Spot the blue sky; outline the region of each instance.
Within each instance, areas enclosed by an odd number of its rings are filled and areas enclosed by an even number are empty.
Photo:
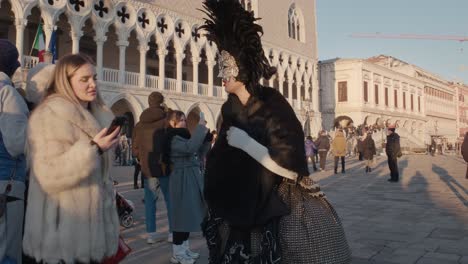
[[[394,0],[390,1],[378,0],[316,0],[316,6],[319,60],[334,58],[366,58],[381,54],[390,55],[418,66],[452,81],[461,81],[468,84],[468,42],[432,40],[385,39],[352,38],[348,36],[353,33],[409,34],[453,35],[468,36],[468,0]]]

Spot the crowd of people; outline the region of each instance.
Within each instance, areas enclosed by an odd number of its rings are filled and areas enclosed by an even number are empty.
[[[237,1],[208,1],[204,2],[205,13],[209,14],[204,26],[210,40],[216,42],[220,50],[221,73],[229,98],[222,108],[222,123],[219,133],[210,133],[202,112],[195,128],[189,132],[184,112],[162,108],[164,97],[159,91],[149,94],[149,106],[141,115],[135,127],[130,148],[141,169],[143,180],[147,242],[151,244],[157,240],[156,201],[160,188],[164,196],[168,213],[170,234],[167,239],[172,242],[172,263],[193,264],[200,255],[190,249],[189,238],[191,232],[203,231],[210,253],[210,263],[300,263],[318,262],[350,263],[350,251],[338,216],[318,186],[310,178],[304,152],[297,147],[303,144],[302,127],[289,104],[276,90],[259,85],[259,79],[275,73],[261,49],[260,35],[262,31],[252,13],[245,11]],[[112,151],[122,140],[121,125],[115,125],[115,118],[100,96],[94,63],[84,54],[72,54],[61,57],[56,64],[30,69],[24,98],[13,85],[10,79],[19,66],[17,49],[10,41],[0,39],[0,93],[1,97],[0,130],[0,262],[21,263],[101,263],[118,255],[122,245],[115,196],[114,181],[108,170],[113,163]],[[303,236],[293,236],[298,230]]]
[[[115,160],[110,151],[118,145],[127,145],[135,159],[135,188],[139,188],[137,178],[141,169],[141,186],[144,190],[146,242],[152,244],[161,238],[156,226],[156,202],[160,189],[164,197],[169,221],[168,241],[173,243],[171,263],[193,264],[200,255],[189,248],[189,233],[203,231],[210,253],[210,263],[277,263],[308,263],[313,259],[315,263],[350,263],[350,253],[339,218],[316,183],[309,177],[308,160],[312,160],[313,170],[324,170],[328,153],[334,156],[334,172],[338,174],[338,165],[341,160],[341,173],[345,173],[345,159],[349,151],[346,133],[338,128],[332,139],[322,130],[315,141],[309,135],[304,142],[302,128],[289,105],[276,90],[258,85],[258,79],[274,72],[265,60],[258,65],[239,54],[243,50],[231,43],[220,39],[217,20],[226,19],[222,14],[232,11],[248,23],[254,19],[235,3],[206,1],[204,8],[213,15],[205,24],[210,37],[223,49],[220,56],[221,76],[229,96],[222,109],[223,121],[219,132],[209,130],[202,112],[194,131],[188,131],[185,113],[164,107],[164,95],[153,91],[148,98],[148,108],[141,114],[130,141],[122,134],[119,127],[110,132],[108,127],[114,117],[99,95],[94,64],[86,55],[76,54],[63,56],[56,65],[41,64],[29,71],[24,97],[12,85],[11,76],[19,66],[17,48],[7,40],[0,40],[0,48],[9,52],[0,57],[0,95],[2,110],[0,117],[0,235],[0,260],[15,263],[99,263],[117,253],[119,241],[119,227],[113,183],[109,168]],[[357,141],[357,152],[366,163],[366,173],[371,172],[376,149],[371,130],[364,129]],[[386,149],[392,182],[398,181],[397,158],[401,156],[398,134],[389,126]],[[257,24],[250,33],[255,38],[260,30]],[[251,55],[261,61],[264,54]],[[258,71],[247,71],[253,67],[260,67]],[[302,237],[299,233],[316,235]]]
[[[168,241],[172,243],[172,263],[193,264],[200,255],[190,249],[189,233],[202,231],[206,239],[210,264],[261,263],[351,263],[351,254],[340,219],[329,201],[309,174],[308,159],[312,162],[313,171],[324,171],[329,153],[334,157],[334,172],[346,173],[346,156],[355,153],[366,163],[366,174],[371,172],[376,149],[371,128],[363,129],[360,136],[338,129],[332,138],[322,130],[315,141],[311,136],[304,138],[302,127],[290,105],[277,90],[258,84],[261,78],[267,79],[275,73],[264,54],[260,37],[262,30],[251,12],[246,11],[238,1],[206,0],[203,7],[207,17],[203,26],[209,40],[215,43],[220,51],[219,60],[220,72],[228,97],[222,108],[222,123],[218,132],[208,130],[202,111],[196,126],[189,130],[184,112],[164,108],[164,95],[153,91],[148,97],[148,108],[143,111],[130,140],[121,134],[121,126],[111,127],[114,116],[100,96],[94,63],[84,54],[72,54],[61,57],[55,65],[40,65],[29,71],[24,97],[12,86],[11,77],[19,66],[17,49],[10,41],[0,40],[0,199],[0,262],[23,263],[101,263],[115,255],[119,248],[119,226],[112,175],[108,171],[115,160],[111,153],[118,144],[127,153],[119,158],[126,160],[135,157],[134,188],[144,188],[146,240],[151,245],[161,238],[157,231],[156,204],[160,189],[164,197],[169,223]],[[389,126],[385,146],[392,183],[399,180],[397,160],[402,155],[395,126]],[[141,186],[138,185],[138,175],[141,170]]]
[[[311,160],[314,171],[318,170],[322,171],[326,170],[325,165],[328,156],[334,156],[334,173],[337,174],[339,162],[341,161],[341,173],[346,173],[346,157],[358,156],[358,159],[365,162],[365,173],[370,173],[375,162],[374,157],[377,153],[377,148],[374,140],[372,136],[375,130],[373,127],[361,126],[358,131],[352,127],[348,131],[347,136],[345,129],[337,128],[334,132],[332,137],[324,130],[320,131],[315,141],[311,136],[307,136],[304,143],[306,160]],[[395,132],[396,128],[395,125],[391,124],[387,128],[387,137],[385,143],[385,151],[388,158],[388,163],[391,174],[389,181],[393,182],[397,182],[399,178],[398,174],[397,159],[402,156],[400,144],[399,135]],[[319,168],[317,168],[317,163],[319,163]]]

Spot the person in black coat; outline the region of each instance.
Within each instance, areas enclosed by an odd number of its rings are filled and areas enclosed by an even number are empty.
[[[461,152],[463,157],[466,162],[468,162],[468,132],[465,134],[463,142],[461,146]],[[468,166],[467,168],[466,175],[466,179],[468,179]]]
[[[316,141],[315,144],[318,151],[319,156],[320,160],[320,169],[321,171],[325,171],[325,167],[327,155],[329,150],[330,150],[330,141],[327,135],[325,130],[322,130],[320,133],[319,137]]]
[[[372,132],[369,131],[365,137],[365,138],[361,143],[362,145],[363,157],[366,162],[366,173],[371,172],[372,168],[371,168],[374,155],[376,154],[376,148],[374,140],[372,138]]]
[[[394,182],[398,182],[399,180],[399,173],[398,169],[397,158],[401,157],[402,155],[400,147],[400,139],[399,135],[395,132],[395,126],[391,124],[388,128],[387,136],[386,149],[386,153],[388,157],[388,164],[390,171],[390,179],[387,181]]]
[[[304,135],[302,126],[290,104],[278,90],[259,84],[260,78],[269,79],[275,74],[276,69],[271,67],[262,47],[260,36],[263,28],[257,23],[253,13],[245,10],[238,1],[226,0],[205,0],[203,4],[207,17],[202,27],[207,33],[207,39],[215,43],[220,52],[218,64],[225,90],[229,95],[221,110],[222,120],[218,138],[207,156],[206,164],[204,193],[208,208],[208,213],[202,226],[209,251],[209,264],[263,263],[268,264],[278,263],[289,264],[319,263],[313,259],[325,258],[331,263],[349,263],[350,255],[340,221],[324,196],[309,202],[309,207],[318,204],[316,214],[306,220],[313,218],[315,225],[310,224],[308,232],[312,238],[321,237],[320,245],[326,245],[324,250],[309,252],[311,247],[299,252],[293,251],[302,245],[309,245],[307,241],[287,241],[289,237],[297,238],[296,233],[287,230],[293,225],[283,226],[284,219],[292,213],[299,204],[291,204],[292,199],[285,199],[287,193],[280,190],[289,188],[289,181],[295,186],[306,179],[310,180],[304,145]],[[310,191],[318,195],[315,186],[310,185]],[[297,228],[303,228],[302,222],[297,224]],[[330,230],[338,230],[337,234],[331,234]],[[308,257],[297,256],[307,252]],[[313,232],[321,232],[319,237]],[[294,219],[305,220],[299,216]]]

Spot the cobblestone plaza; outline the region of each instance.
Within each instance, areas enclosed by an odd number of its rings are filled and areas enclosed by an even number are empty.
[[[389,172],[385,155],[378,157],[374,170],[369,174],[365,174],[365,164],[354,158],[348,158],[346,174],[333,174],[332,163],[327,163],[328,171],[311,174],[319,182],[340,216],[352,251],[354,264],[369,263],[377,263],[381,264],[400,263],[435,264],[468,263],[468,181],[465,177],[466,163],[458,156],[406,155],[399,161],[400,175],[400,182],[396,183],[387,182]],[[163,240],[153,245],[146,244],[144,222],[143,189],[133,190],[133,167],[114,167],[114,175],[119,182],[118,189],[127,199],[131,200],[136,204],[135,217],[135,225],[131,228],[122,230],[122,234],[134,250],[124,263],[169,263],[172,245]],[[208,263],[206,243],[201,234],[191,234],[191,245],[197,251],[202,252],[198,264]],[[162,200],[158,201],[157,218],[158,232],[167,233],[168,229],[165,207]]]

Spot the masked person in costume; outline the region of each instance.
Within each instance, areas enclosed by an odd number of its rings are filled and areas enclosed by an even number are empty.
[[[313,183],[309,176],[303,141],[304,136],[302,127],[290,105],[277,90],[259,84],[260,77],[268,79],[277,71],[269,63],[263,51],[260,36],[263,32],[252,13],[245,11],[236,0],[205,0],[204,5],[206,16],[205,23],[201,28],[206,31],[208,40],[215,42],[220,52],[219,58],[220,76],[229,95],[222,107],[222,123],[217,140],[207,157],[205,177],[205,197],[209,210],[202,226],[209,250],[209,260],[211,264],[258,263],[332,263],[350,263],[350,251],[338,216],[317,185]]]

